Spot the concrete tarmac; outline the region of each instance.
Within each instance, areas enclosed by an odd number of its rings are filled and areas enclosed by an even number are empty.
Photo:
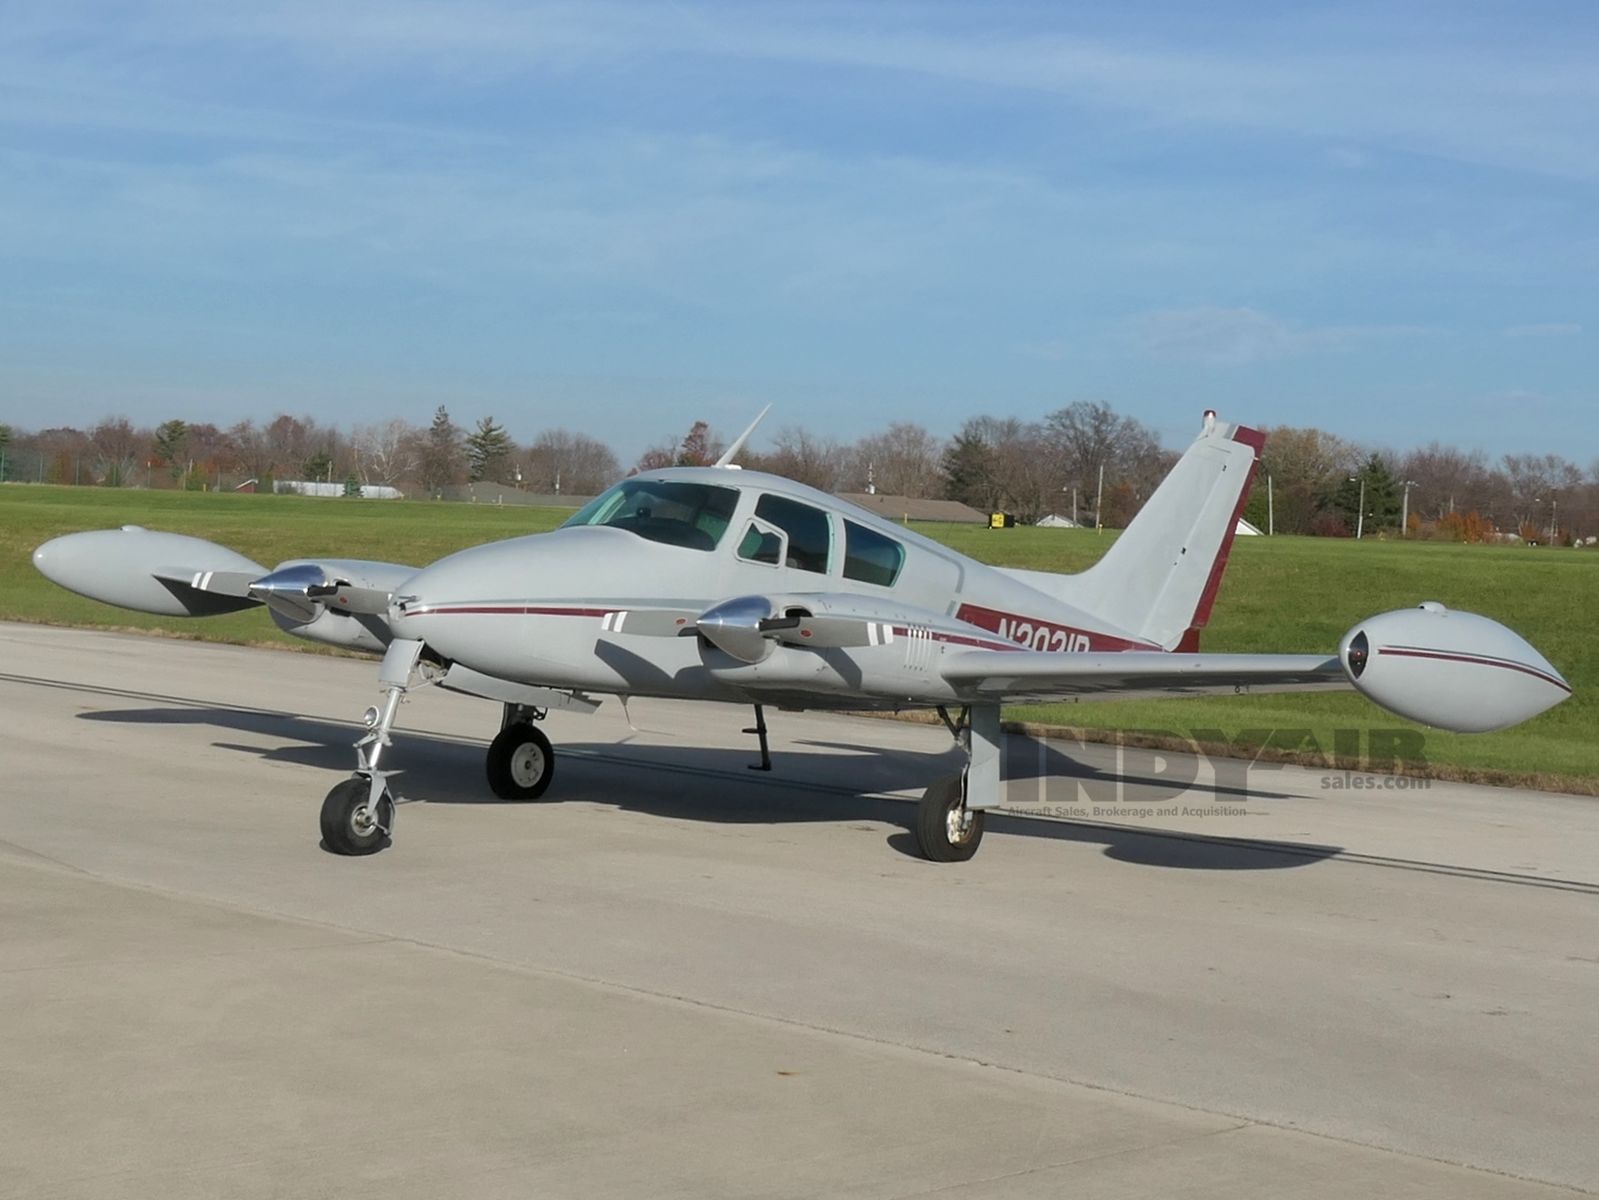
[[[416,1196],[1533,1197],[1599,1189],[1599,800],[1449,784],[1402,790],[1360,777],[1014,740],[1007,804],[972,863],[934,866],[913,856],[908,799],[958,764],[942,728],[838,716],[770,713],[776,771],[756,774],[745,709],[645,701],[588,716],[551,715],[558,774],[544,803],[499,803],[482,784],[482,750],[499,723],[496,705],[424,690],[404,708],[392,764],[406,768],[394,846],[368,859],[339,859],[317,846],[320,797],[350,769],[358,714],[378,697],[373,663],[0,623],[0,1197]]]

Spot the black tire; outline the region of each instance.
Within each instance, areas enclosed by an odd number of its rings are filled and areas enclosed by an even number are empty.
[[[326,796],[321,811],[320,823],[323,841],[328,849],[340,855],[357,856],[372,854],[388,845],[394,824],[395,804],[386,789],[378,800],[376,824],[358,819],[358,814],[366,799],[371,785],[369,780],[361,776],[354,776],[336,785]]]
[[[986,813],[981,810],[969,811],[969,821],[962,833],[956,827],[959,812],[963,809],[961,777],[952,776],[934,783],[927,789],[918,805],[914,832],[918,848],[924,857],[935,862],[957,862],[970,860],[982,841]]]
[[[510,800],[534,800],[544,795],[553,778],[555,767],[554,751],[549,739],[535,726],[521,721],[504,728],[492,742],[486,755],[486,772],[490,788],[498,798]]]

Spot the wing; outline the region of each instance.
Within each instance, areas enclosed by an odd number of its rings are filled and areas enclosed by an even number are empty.
[[[1354,689],[1337,658],[1324,655],[1183,654],[1134,651],[1100,655],[1018,651],[973,650],[948,656],[940,668],[942,675],[963,698],[974,702],[1007,703],[1212,694],[1253,694]]]

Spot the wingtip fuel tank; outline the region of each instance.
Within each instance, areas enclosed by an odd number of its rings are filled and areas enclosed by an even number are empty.
[[[1510,727],[1543,712],[1572,694],[1569,684],[1533,646],[1507,627],[1481,615],[1449,609],[1437,602],[1427,602],[1415,608],[1384,613],[1360,622],[1342,638],[1338,656],[1352,685],[1373,702],[1398,715],[1426,725],[1457,732],[1484,732]]]

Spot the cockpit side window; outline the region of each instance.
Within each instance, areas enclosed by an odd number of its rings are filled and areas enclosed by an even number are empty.
[[[565,522],[562,527],[605,526],[627,530],[650,541],[703,551],[714,550],[724,534],[738,500],[737,489],[713,485],[664,480],[633,479],[622,482],[598,497]]]
[[[845,520],[845,556],[843,572],[845,578],[884,586],[893,586],[903,566],[905,557],[904,547],[897,541],[855,522]]]
[[[751,520],[738,547],[738,556],[746,560],[775,566],[783,563],[786,539],[783,533],[767,526],[757,520]]]
[[[792,568],[826,574],[831,544],[831,524],[825,511],[781,496],[768,494],[761,497],[754,512],[758,518],[784,531],[787,536],[786,565]]]

